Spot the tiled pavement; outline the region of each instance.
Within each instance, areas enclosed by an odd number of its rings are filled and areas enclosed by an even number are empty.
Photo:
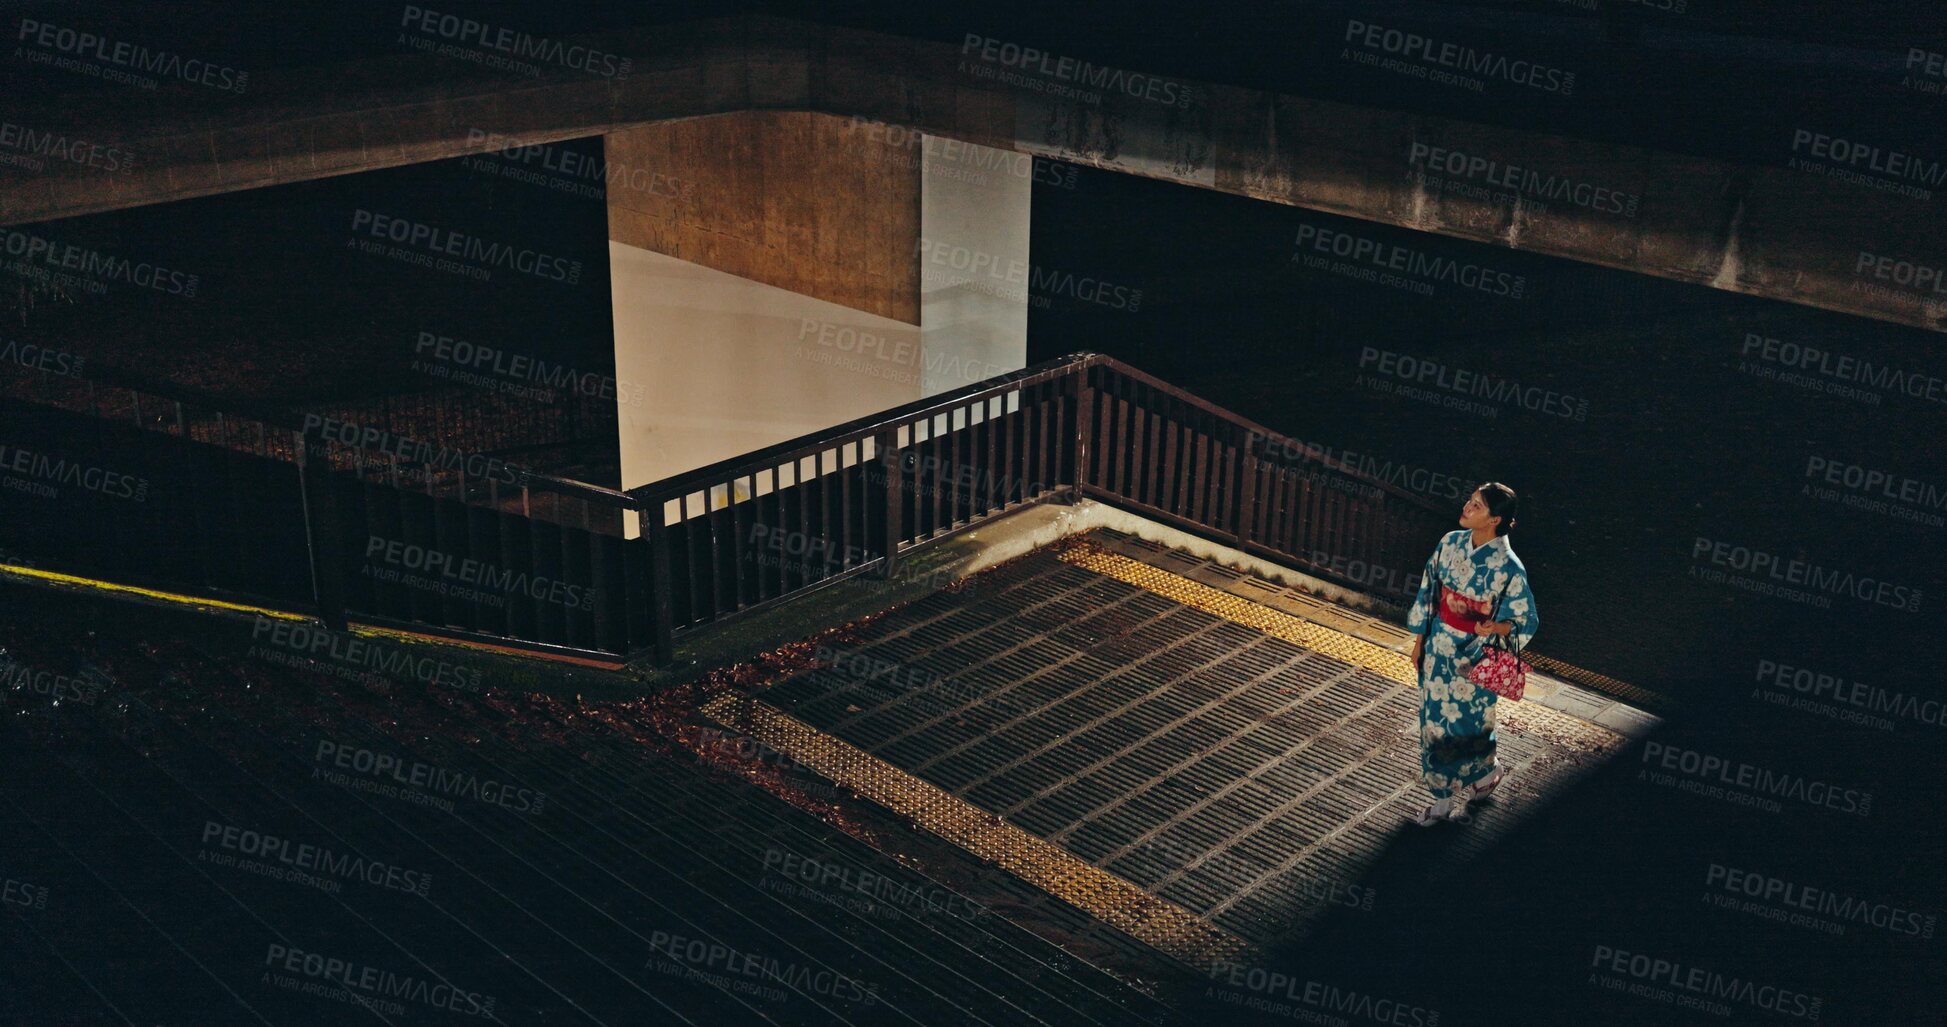
[[[1332,906],[1371,907],[1360,876],[1427,797],[1417,782],[1416,703],[1406,632],[1397,626],[1138,539],[1100,530],[1032,553],[871,622],[815,669],[761,691],[761,702],[829,734],[1254,944],[1301,934],[1311,916]],[[1556,789],[1656,721],[1652,716],[1607,696],[1565,684],[1546,702],[1501,703],[1500,752],[1510,774],[1492,802],[1477,805],[1455,849],[1463,854],[1486,846]]]
[[[0,1020],[26,1022],[387,1022],[332,980],[263,969],[281,946],[377,968],[404,983],[442,981],[495,998],[499,1022],[1090,1023],[1154,1022],[1168,1015],[1155,1000],[1094,969],[1072,940],[1098,941],[1097,922],[1178,958],[1273,940],[1321,910],[1373,901],[1359,875],[1417,802],[1410,694],[1398,629],[1136,541],[1099,533],[1030,554],[861,625],[837,662],[759,692],[765,704],[871,753],[883,780],[910,769],[918,821],[1009,870],[1019,902],[981,898],[998,916],[959,918],[964,901],[893,910],[878,895],[952,895],[935,865],[872,847],[739,781],[721,779],[654,742],[666,728],[647,705],[565,703],[528,695],[371,686],[234,652],[246,642],[186,643],[106,602],[9,592],[14,616],[0,640],[7,660],[73,675],[104,667],[113,687],[99,701],[50,705],[10,692],[0,740],[0,813],[13,826],[0,869],[50,894],[46,908],[0,916]],[[1637,714],[1565,687],[1566,700],[1504,715],[1504,751],[1516,774],[1468,830],[1445,835],[1457,848],[1477,848],[1621,738],[1565,709],[1631,728]],[[430,894],[407,894],[353,881],[332,892],[205,861],[213,822],[431,874]],[[321,780],[321,741],[468,782],[502,782],[548,796],[542,815],[475,798],[439,807],[361,789],[357,765]],[[688,971],[677,951],[718,972],[715,952],[792,971],[785,982]],[[781,868],[793,858],[837,882],[813,895]],[[824,986],[854,977],[873,985],[866,1001]],[[969,842],[998,837],[1015,848],[1003,860]],[[850,898],[873,881],[869,908]],[[406,1018],[435,1013],[411,999]]]
[[[326,662],[269,660],[242,652],[252,625],[145,621],[127,605],[8,587],[0,647],[8,688],[0,691],[0,879],[0,1024],[346,1024],[365,1023],[917,1025],[1156,1023],[1167,1011],[1156,1000],[1021,926],[1020,905],[958,895],[930,863],[922,869],[669,745],[659,707],[640,702],[587,704],[491,688],[481,692],[340,675]],[[57,702],[22,684],[22,668],[107,689]],[[1076,937],[1057,917],[1033,916],[1057,935]]]

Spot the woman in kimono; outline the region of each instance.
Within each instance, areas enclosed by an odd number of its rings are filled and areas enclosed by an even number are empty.
[[[1507,534],[1514,526],[1517,500],[1512,488],[1490,481],[1472,492],[1458,520],[1461,528],[1444,535],[1426,564],[1420,589],[1408,616],[1408,627],[1415,632],[1414,661],[1423,695],[1419,714],[1422,776],[1435,800],[1412,820],[1421,826],[1464,817],[1468,801],[1487,797],[1499,783],[1503,773],[1496,759],[1496,694],[1469,681],[1467,673],[1481,657],[1488,636],[1500,636],[1515,646],[1525,646],[1540,624],[1524,565],[1512,550]]]

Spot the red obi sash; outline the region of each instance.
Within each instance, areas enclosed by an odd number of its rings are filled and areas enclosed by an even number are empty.
[[[1490,600],[1472,600],[1449,588],[1441,586],[1438,591],[1438,614],[1441,621],[1447,625],[1467,634],[1474,634],[1476,625],[1489,618]]]

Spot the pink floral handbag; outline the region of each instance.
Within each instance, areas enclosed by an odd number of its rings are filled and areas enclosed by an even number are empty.
[[[1483,642],[1481,658],[1469,669],[1467,676],[1471,682],[1492,692],[1503,699],[1520,700],[1525,695],[1526,677],[1530,667],[1520,656],[1520,646],[1509,646],[1509,636],[1491,636]],[[1498,598],[1490,620],[1498,619]],[[1508,587],[1504,583],[1503,596]]]

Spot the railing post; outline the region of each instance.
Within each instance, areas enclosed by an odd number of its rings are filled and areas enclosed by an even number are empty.
[[[343,631],[347,629],[346,606],[348,588],[344,572],[344,559],[340,549],[342,537],[330,475],[328,443],[301,431],[296,441],[301,502],[312,582],[313,600],[321,621],[330,629]]]
[[[903,478],[902,453],[898,446],[898,427],[894,426],[876,436],[877,454],[885,476],[883,516],[883,531],[880,543],[883,554],[879,577],[890,578],[897,572],[899,542],[903,534],[902,512],[903,506]]]
[[[1076,429],[1072,447],[1073,495],[1075,500],[1081,500],[1087,482],[1092,450],[1094,389],[1087,383],[1091,365],[1085,362],[1072,373],[1074,382]]]
[[[1254,431],[1248,431],[1245,436],[1237,466],[1239,477],[1231,493],[1235,504],[1232,514],[1234,538],[1241,548],[1245,542],[1253,541],[1255,522],[1255,492],[1258,475],[1258,465],[1253,443],[1257,436]]]
[[[668,528],[664,523],[664,500],[653,495],[642,506],[640,523],[641,531],[647,541],[651,638],[656,665],[666,667],[675,662],[673,644],[673,583]]]

